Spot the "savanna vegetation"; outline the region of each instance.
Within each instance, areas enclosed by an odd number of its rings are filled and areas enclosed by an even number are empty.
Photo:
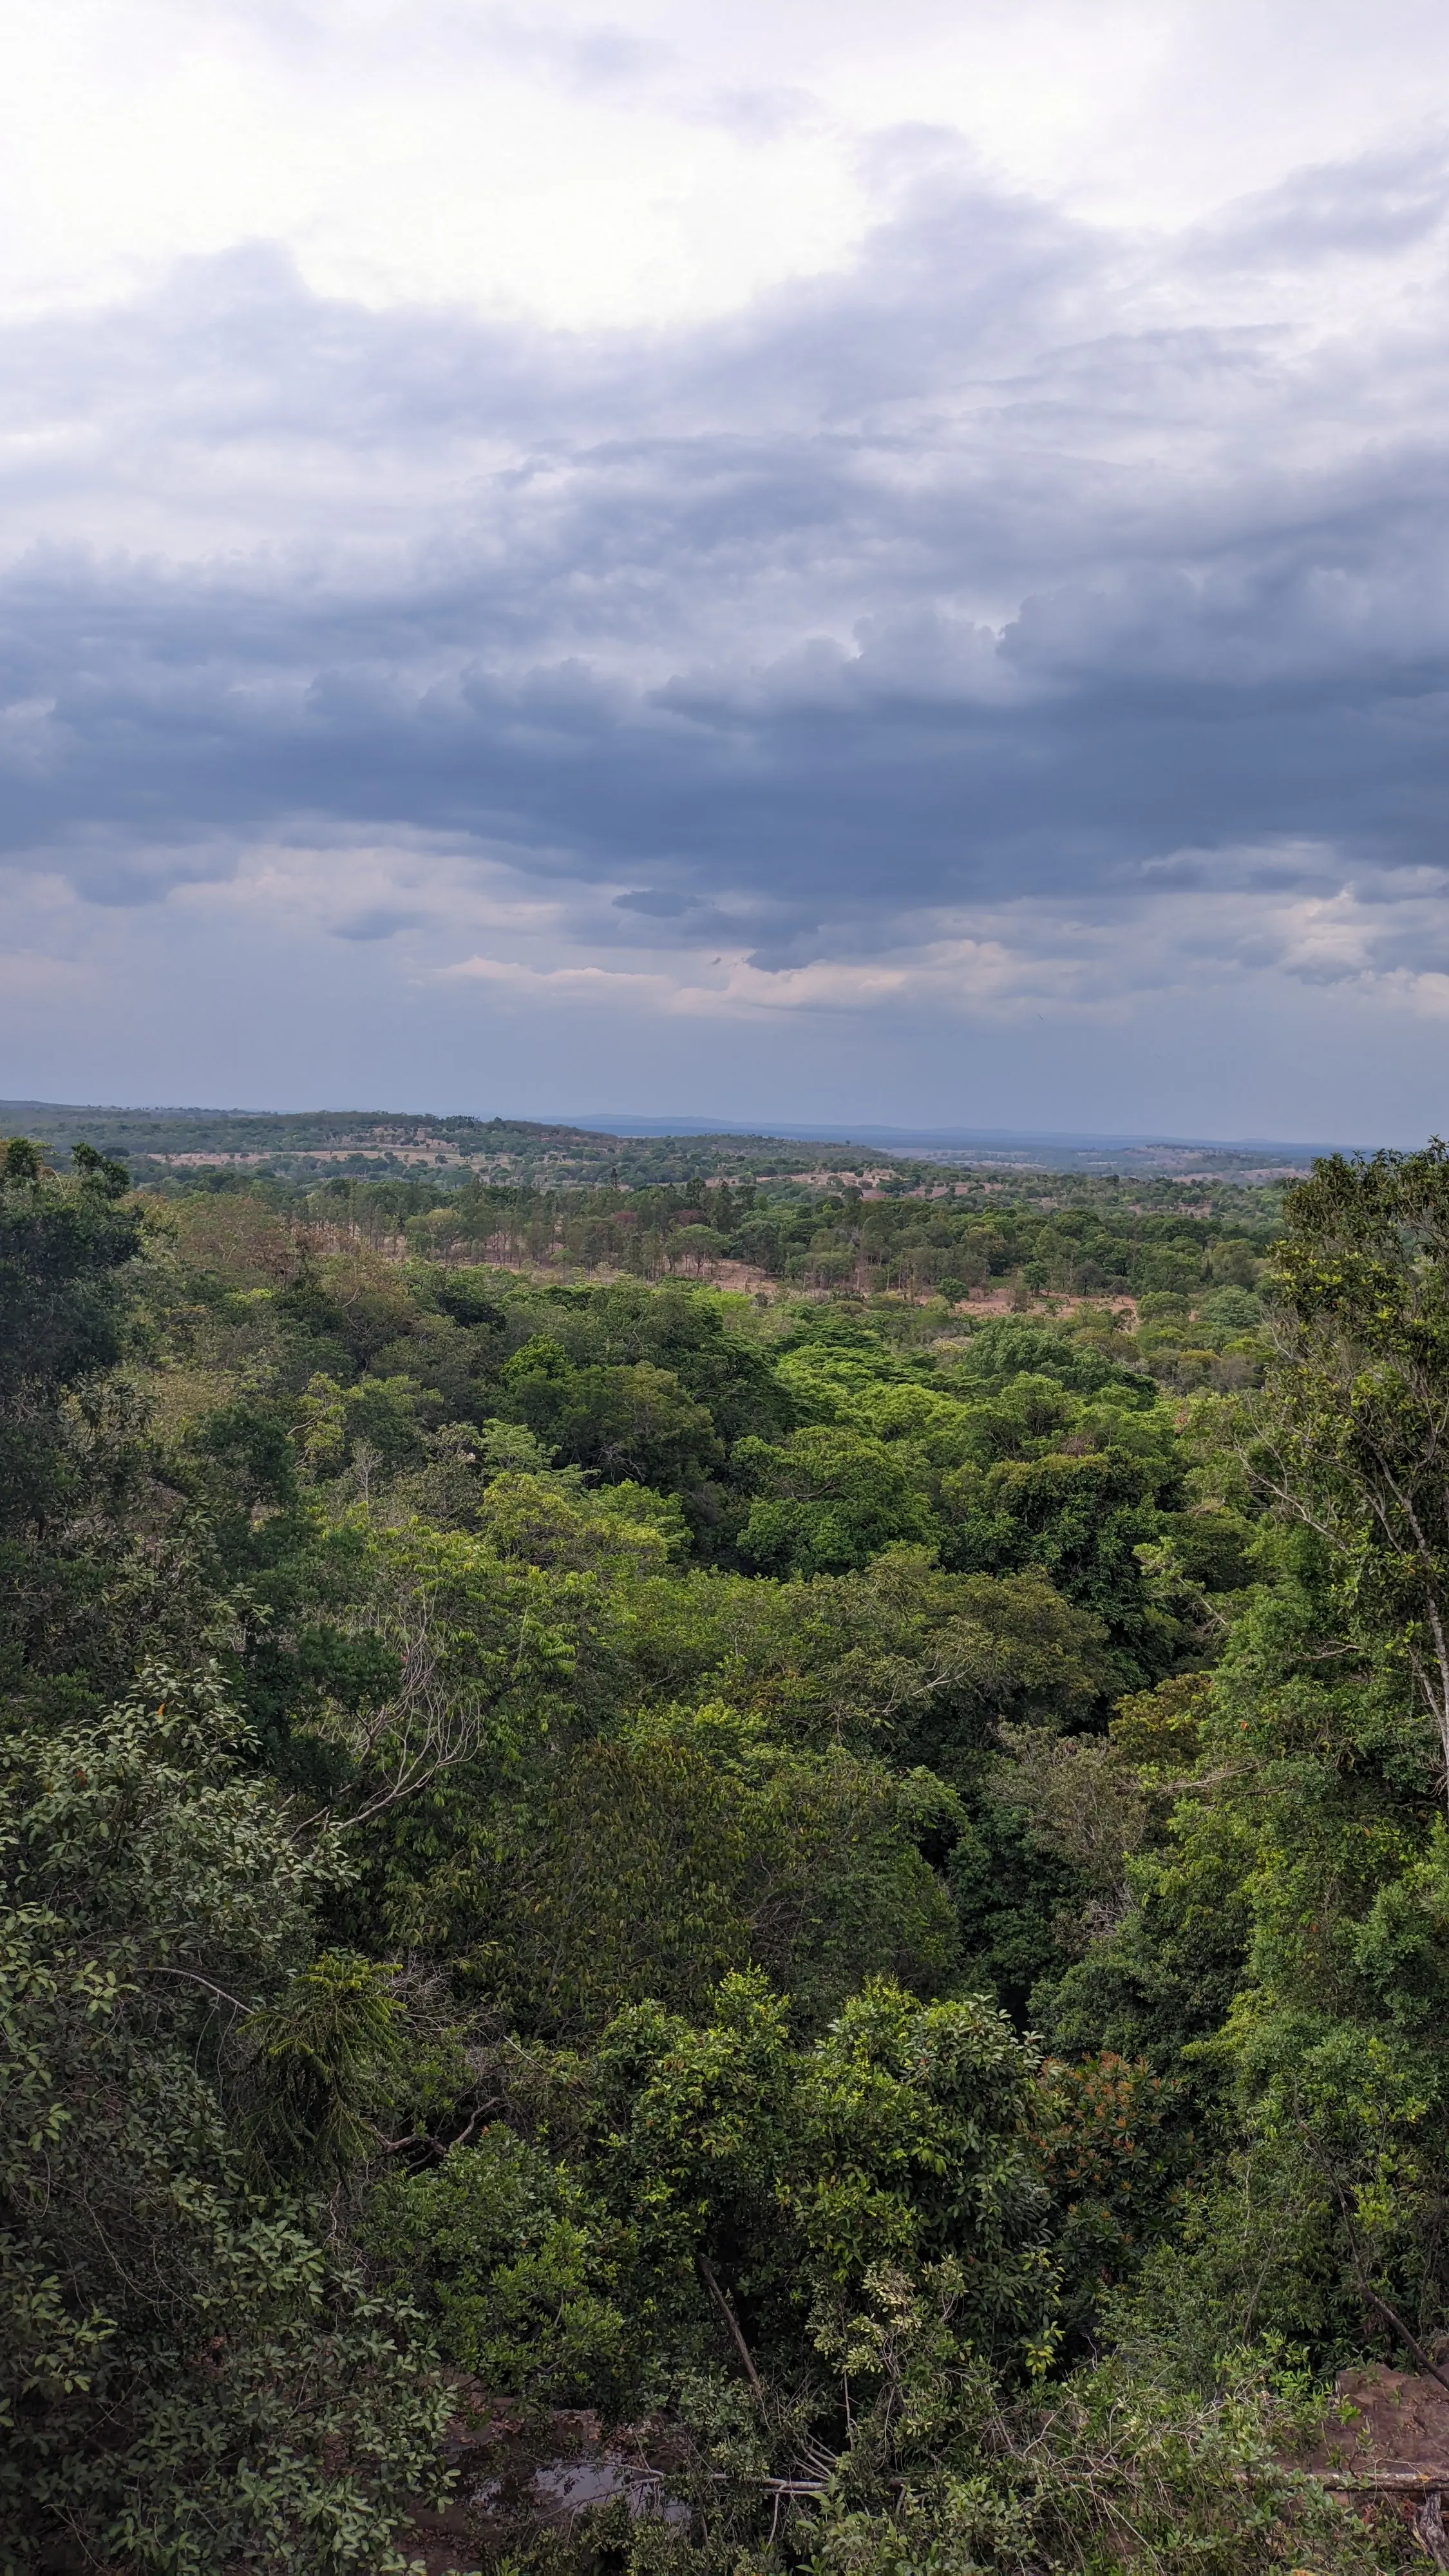
[[[216,1167],[167,1177],[167,1194],[190,1203],[181,1220],[197,1242],[234,1237],[234,1256],[265,1282],[296,1264],[299,1242],[340,1250],[353,1245],[444,1267],[503,1266],[566,1283],[605,1276],[835,1292],[848,1298],[897,1293],[908,1303],[982,1304],[1025,1311],[1051,1300],[1131,1301],[1124,1325],[1145,1328],[1141,1355],[1169,1345],[1197,1349],[1206,1363],[1261,1320],[1258,1302],[1222,1292],[1251,1290],[1281,1223],[1281,1193],[1234,1184],[1134,1183],[1086,1177],[1027,1187],[978,1175],[924,1181],[908,1170],[871,1187],[836,1187],[827,1175],[560,1187],[470,1179],[449,1184],[425,1172],[359,1180],[340,1174],[308,1188]]]
[[[1301,1148],[1186,1146],[1137,1140],[1118,1147],[1062,1140],[1048,1170],[1030,1169],[1023,1145],[983,1142],[975,1171],[963,1146],[880,1131],[833,1143],[749,1133],[624,1133],[528,1120],[358,1109],[292,1112],[116,1107],[0,1100],[0,1134],[21,1130],[62,1169],[77,1135],[127,1163],[133,1179],[149,1187],[192,1186],[198,1169],[231,1170],[296,1188],[331,1178],[419,1178],[443,1189],[477,1179],[565,1190],[600,1184],[628,1188],[721,1180],[789,1185],[827,1180],[908,1189],[961,1177],[989,1192],[1008,1172],[1013,1190],[1056,1198],[1064,1174],[1101,1183],[1106,1199],[1119,1195],[1153,1204],[1172,1202],[1170,1175],[1192,1174],[1188,1197],[1241,1198],[1244,1183],[1262,1184],[1264,1155],[1290,1154],[1280,1172],[1306,1169]],[[941,1145],[945,1161],[928,1159],[932,1142]]]
[[[1449,1480],[1449,1155],[1322,1162],[1275,1213],[1036,1201],[831,1197],[763,1209],[753,1190],[557,1193],[342,1182],[308,1195],[221,1175],[161,1195],[83,1146],[62,1177],[16,1138],[0,1172],[0,1689],[5,1899],[0,1926],[0,2565],[129,2575],[403,2568],[450,2476],[447,2427],[590,2411],[653,2462],[670,2510],[479,2527],[478,2550],[539,2576],[810,2576],[1398,2567],[1415,2549],[1399,2519],[1352,2512],[1291,2465],[1331,2419],[1331,2374],[1354,2357],[1430,2363],[1449,2318]],[[716,1284],[736,1258],[770,1287]]]

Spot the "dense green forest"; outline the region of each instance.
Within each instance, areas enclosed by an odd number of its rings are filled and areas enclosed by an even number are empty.
[[[1449,2298],[1449,1478],[1449,1156],[1327,1160],[1285,1198],[1092,1184],[931,1198],[738,1185],[578,1191],[340,1180],[308,1193],[219,1171],[160,1192],[84,1146],[61,1177],[15,1138],[0,1173],[0,1673],[5,1811],[0,2070],[0,2565],[129,2575],[494,2566],[546,2576],[873,2576],[1398,2568],[1423,2556],[1410,2516],[1349,2503],[1293,2462],[1333,2454],[1333,2372],[1359,2358],[1433,2370]],[[601,2461],[587,2510],[543,2509],[570,2444]]]

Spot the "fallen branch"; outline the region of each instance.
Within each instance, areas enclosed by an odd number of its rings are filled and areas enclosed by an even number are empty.
[[[141,1970],[143,1974],[176,1978],[198,1985],[232,2007],[235,2012],[248,2016],[256,2009],[239,1999],[207,1977],[194,1970],[145,1962]]]
[[[740,2358],[753,2391],[762,2408],[765,2402],[764,2391],[744,2337],[732,2307],[707,2259],[700,2253],[696,2258],[696,2266],[702,2282],[718,2306]]]
[[[1449,2391],[1449,2375],[1435,2363],[1404,2321],[1387,2301],[1365,2283],[1361,2282],[1362,2295],[1380,2312],[1421,2365],[1440,2385]]]
[[[1442,2468],[1406,2467],[1334,2472],[1311,2469],[1306,2472],[1317,2484],[1330,2491],[1341,2493],[1387,2493],[1436,2494],[1449,2489],[1449,2466]]]

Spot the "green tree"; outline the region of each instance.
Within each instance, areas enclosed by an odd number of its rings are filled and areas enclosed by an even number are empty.
[[[1437,1140],[1418,1154],[1381,1153],[1361,1162],[1327,1157],[1287,1197],[1288,1232],[1273,1264],[1279,1309],[1279,1349],[1251,1463],[1260,1488],[1278,1507],[1316,1532],[1327,1550],[1339,1616],[1354,1634],[1377,1641],[1406,1660],[1438,1734],[1449,1778],[1449,1209],[1449,1149]]]
[[[1114,1443],[1077,1450],[1045,1450],[1035,1457],[1002,1459],[989,1468],[963,1467],[943,1479],[942,1506],[950,1529],[942,1552],[959,1567],[1001,1574],[1036,1564],[1067,1599],[1100,1619],[1114,1650],[1122,1688],[1144,1687],[1170,1667],[1177,1645],[1176,1625],[1152,1600],[1138,1552],[1159,1534],[1161,1503],[1179,1500],[1180,1463],[1162,1454],[1142,1456]]]
[[[911,1463],[884,1443],[844,1427],[823,1425],[804,1428],[779,1447],[752,1438],[738,1444],[732,1461],[736,1472],[748,1478],[759,1494],[739,1535],[739,1553],[765,1571],[795,1575],[839,1571],[864,1564],[887,1545],[902,1541],[932,1542],[938,1533],[930,1503],[911,1470]]]
[[[128,1678],[148,1631],[162,1645],[204,1615],[184,1540],[179,1539],[168,1497],[158,1488],[146,1442],[143,1399],[114,1372],[127,1347],[143,1272],[144,1227],[122,1169],[79,1145],[72,1178],[56,1178],[24,1139],[13,1139],[0,1169],[0,1692],[31,1705],[98,1705]]]
[[[817,1755],[771,1742],[760,1721],[718,1704],[652,1713],[574,1748],[480,1820],[464,1865],[453,1872],[449,1936],[473,1988],[489,1994],[515,2025],[556,2038],[588,2035],[628,2003],[652,1998],[692,2016],[726,1972],[757,1964],[790,1993],[797,2027],[818,2027],[870,1973],[890,1973],[916,1991],[939,1992],[955,1966],[955,1928],[947,1896],[916,1844],[954,1827],[954,1801],[926,1774],[903,1777],[839,1748]]]
[[[385,2099],[390,2015],[378,2016],[373,1976],[327,1969],[317,1950],[316,1906],[341,1869],[329,1843],[297,1844],[267,1787],[241,1772],[244,1732],[209,1680],[185,1686],[155,1674],[132,1701],[101,1720],[11,1733],[3,1757],[5,1917],[0,1976],[6,2071],[0,2094],[0,2398],[6,2433],[0,2476],[0,2529],[16,2576],[62,2540],[86,2563],[207,2575],[239,2554],[273,2570],[389,2568],[408,2490],[433,2483],[444,2405],[413,2315],[375,2299],[315,2203],[369,2103]],[[330,1983],[329,2038],[298,2085],[298,2050]],[[288,2189],[255,2166],[249,2141],[287,2135]]]
[[[0,1529],[23,1530],[54,1519],[75,1491],[80,1462],[62,1408],[68,1391],[98,1379],[120,1356],[129,1299],[127,1273],[140,1248],[141,1228],[134,1208],[120,1205],[128,1186],[123,1170],[98,1158],[81,1159],[77,1180],[61,1181],[44,1169],[27,1139],[10,1140],[0,1174]]]
[[[1036,2053],[981,2001],[922,2003],[885,1980],[873,1980],[810,2047],[794,2040],[787,2006],[758,1972],[727,1977],[698,2023],[642,2003],[607,2026],[585,2064],[567,2058],[533,2070],[532,2114],[569,2137],[571,2187],[532,2164],[527,2195],[519,2193],[515,2150],[453,2148],[438,2178],[390,2184],[384,2208],[412,2284],[433,2283],[446,2334],[506,2322],[515,2285],[542,2252],[535,2194],[590,2241],[565,2247],[568,2299],[606,2289],[616,2344],[654,2350],[652,2395],[711,2368],[764,2404],[767,2380],[814,2384],[807,2416],[835,2420],[841,2391],[819,2362],[884,2265],[908,2286],[927,2287],[943,2263],[953,2264],[962,2331],[1009,2373],[1037,2364],[1051,2350],[1056,2286],[1045,2233],[1049,2202],[1033,2141]],[[511,2224],[455,2234],[456,2216],[474,2202],[494,2209],[504,2188],[517,2213]],[[856,2398],[869,2397],[868,2365]],[[527,2373],[527,2349],[511,2365]]]

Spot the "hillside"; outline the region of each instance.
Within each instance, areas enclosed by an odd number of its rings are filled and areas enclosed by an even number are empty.
[[[814,1131],[759,1135],[666,1130],[662,1121],[622,1133],[542,1122],[358,1110],[275,1113],[0,1101],[0,1133],[23,1133],[62,1156],[78,1136],[127,1162],[137,1180],[156,1181],[208,1167],[267,1174],[288,1182],[401,1173],[576,1187],[618,1179],[627,1186],[719,1178],[820,1177],[913,1188],[963,1174],[1030,1182],[1035,1175],[1151,1186],[1167,1178],[1222,1187],[1273,1185],[1306,1171],[1315,1147],[1264,1144],[1236,1146],[1121,1140],[983,1138],[980,1143],[868,1129],[835,1142]]]

